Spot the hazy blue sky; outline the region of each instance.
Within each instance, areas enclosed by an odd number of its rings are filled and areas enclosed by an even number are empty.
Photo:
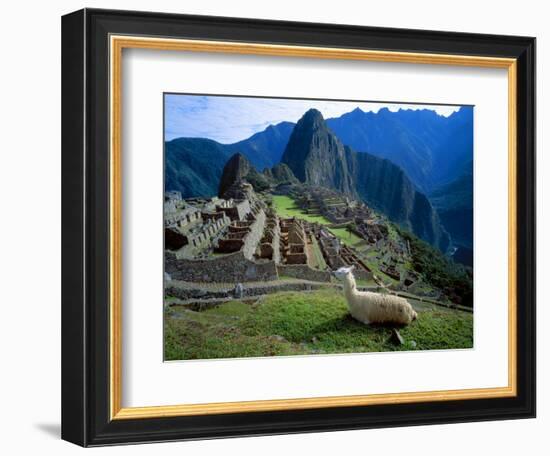
[[[264,130],[267,126],[285,121],[297,122],[308,109],[315,108],[319,110],[325,118],[337,117],[358,107],[362,110],[376,112],[381,108],[386,107],[393,111],[400,109],[431,109],[442,115],[447,116],[458,110],[459,106],[446,106],[374,103],[277,99],[216,96],[186,95],[166,94],[165,99],[165,139],[168,140],[179,137],[200,137],[212,139],[222,143],[233,143],[249,137],[253,134]]]

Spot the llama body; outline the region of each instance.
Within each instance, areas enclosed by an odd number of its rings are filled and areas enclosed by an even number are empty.
[[[355,279],[352,272],[353,267],[347,268],[343,267],[335,271],[335,276],[343,281],[344,287],[344,292],[350,313],[355,319],[365,324],[376,323],[385,323],[410,324],[413,320],[417,318],[417,314],[406,299],[393,295],[359,291],[357,289]]]

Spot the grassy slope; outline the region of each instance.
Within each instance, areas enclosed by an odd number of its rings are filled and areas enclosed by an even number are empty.
[[[322,270],[327,270],[327,265],[320,248],[316,240],[314,240],[310,247],[311,254],[308,260],[308,263],[311,267]]]
[[[433,308],[419,313],[419,318],[409,326],[399,330],[406,343],[398,347],[390,342],[391,329],[383,326],[366,326],[352,319],[347,309],[342,293],[338,290],[323,290],[309,293],[279,293],[267,296],[254,305],[233,301],[202,312],[195,312],[176,307],[168,313],[165,319],[165,360],[192,359],[202,359],[307,354],[376,352],[380,351],[471,348],[473,344],[473,314],[443,309]]]
[[[300,209],[301,208],[296,207],[294,199],[288,196],[284,195],[273,195],[272,199],[274,208],[279,216],[286,218],[296,217],[305,220],[309,222],[316,222],[328,225],[332,223],[329,220],[322,216],[318,215],[314,215],[308,214]]]
[[[413,254],[412,263],[414,270],[421,274],[427,282],[444,292],[452,302],[466,306],[473,307],[473,291],[472,272],[460,264],[454,262],[443,255],[437,250],[425,242],[411,235],[407,232],[397,227],[395,227],[403,237],[409,240],[411,250]]]
[[[308,214],[295,205],[295,201],[291,197],[283,195],[273,195],[273,206],[278,215],[285,218],[295,217],[310,222],[317,222],[324,225],[331,225],[332,223],[323,216]],[[363,239],[353,233],[349,232],[346,228],[332,228],[328,229],[343,242],[347,245],[354,246],[363,242]]]

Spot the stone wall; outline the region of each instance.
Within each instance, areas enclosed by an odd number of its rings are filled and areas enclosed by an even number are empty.
[[[219,240],[217,245],[216,252],[226,253],[230,253],[240,251],[243,245],[243,241],[242,238],[225,238]]]
[[[265,212],[261,209],[257,214],[254,223],[250,227],[250,231],[244,240],[244,244],[242,250],[244,257],[250,260],[252,260],[256,251],[259,242],[263,235],[266,217]]]
[[[251,281],[263,281],[276,280],[278,277],[277,269],[274,261],[269,261],[256,263],[244,257],[243,250],[235,253],[203,260],[179,259],[171,252],[165,252],[165,272],[168,273],[173,280],[179,280],[191,282],[204,282],[235,283]]]
[[[182,193],[179,191],[173,190],[169,190],[171,191],[166,191],[164,195],[165,195],[165,200],[182,200]]]
[[[185,228],[185,227],[198,221],[200,221],[201,217],[201,212],[194,208],[187,208],[182,210],[178,210],[174,208],[173,212],[171,207],[165,207],[164,220],[165,226],[171,226],[176,225],[181,228]],[[172,212],[166,212],[168,208]]]
[[[280,261],[280,231],[278,218],[271,214],[269,215],[266,214],[266,220],[263,235],[260,241],[260,256],[263,258],[268,258],[274,260],[277,265]]]
[[[223,218],[207,220],[204,224],[194,226],[194,231],[183,231],[183,234],[188,238],[188,244],[183,248],[178,251],[178,257],[183,258],[189,258],[195,256],[200,250],[210,246],[217,235],[226,227],[229,222],[228,217],[221,217]]]
[[[272,243],[273,249],[273,254],[272,259],[276,262],[274,263],[278,264],[281,262],[280,241],[280,231],[278,227],[277,227],[276,231],[275,231]]]
[[[359,269],[355,269],[353,272],[354,275],[356,279],[369,280],[373,279],[373,274],[372,272]]]
[[[315,270],[306,265],[278,265],[277,268],[279,275],[283,275],[289,277],[300,279],[307,280],[322,282],[330,282],[331,278],[330,272],[328,271]]]
[[[281,283],[267,283],[260,285],[247,286],[244,282],[241,292],[237,295],[236,287],[226,288],[221,288],[218,290],[212,290],[200,288],[189,288],[179,286],[177,282],[171,281],[166,282],[165,295],[174,297],[187,302],[185,304],[199,307],[192,310],[202,310],[206,308],[219,305],[223,301],[235,299],[249,298],[273,293],[295,291],[309,291],[336,287],[336,284],[324,283],[291,282]]]
[[[301,264],[306,265],[307,263],[307,255],[304,253],[289,253],[285,256],[285,260],[287,264],[297,265]]]
[[[248,200],[241,201],[234,201],[232,206],[228,206],[227,204],[221,205],[216,205],[216,211],[223,212],[233,221],[237,221],[244,220],[247,214],[251,212],[250,204]]]

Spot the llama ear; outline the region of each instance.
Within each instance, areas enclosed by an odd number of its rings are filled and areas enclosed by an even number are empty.
[[[349,269],[351,271],[355,270],[355,265],[351,265]]]

